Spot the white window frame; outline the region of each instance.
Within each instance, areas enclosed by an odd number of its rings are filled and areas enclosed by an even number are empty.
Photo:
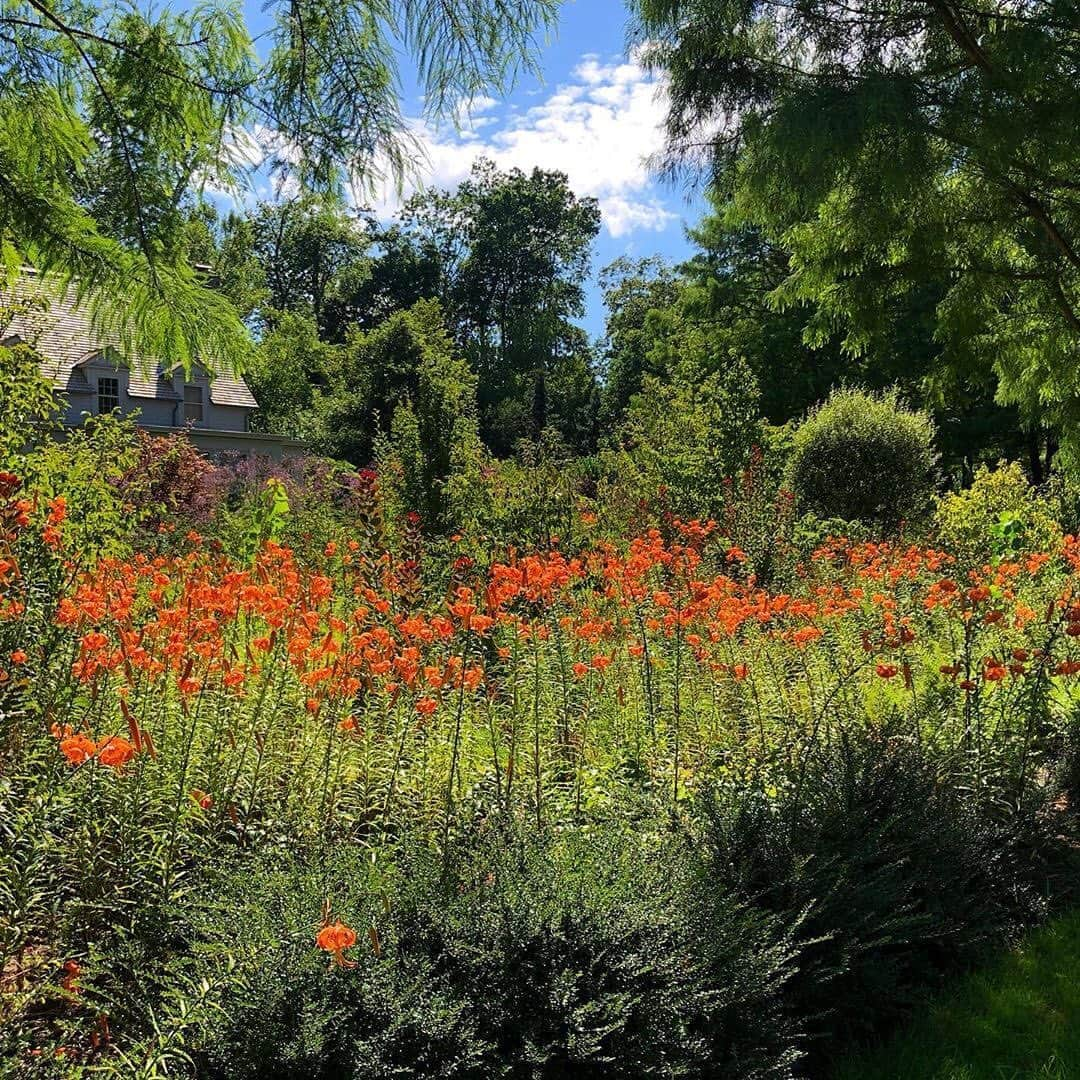
[[[184,423],[203,424],[205,419],[205,404],[203,388],[199,383],[185,383],[183,389]],[[197,395],[197,401],[190,398],[192,394]]]
[[[101,376],[97,377],[96,396],[97,411],[99,415],[104,415],[120,408],[120,379],[115,376]],[[103,407],[103,403],[107,401],[113,403],[108,407]],[[107,389],[105,384],[112,384]]]

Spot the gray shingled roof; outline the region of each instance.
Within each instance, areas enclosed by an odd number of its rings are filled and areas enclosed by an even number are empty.
[[[79,307],[72,292],[39,277],[35,271],[28,269],[22,272],[12,292],[0,297],[0,304],[24,307],[1,329],[4,340],[17,338],[34,347],[43,356],[42,371],[57,389],[74,391],[90,389],[80,365],[104,351],[114,352],[117,363],[129,367],[129,392],[130,396],[163,400],[180,400],[180,395],[165,375],[160,362],[145,363],[138,357],[122,357],[118,350],[119,342],[97,333],[92,326],[89,312]],[[257,403],[242,378],[226,374],[212,375],[210,386],[210,401],[218,405],[257,408]]]

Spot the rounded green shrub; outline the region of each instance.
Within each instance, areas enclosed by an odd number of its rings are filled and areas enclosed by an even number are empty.
[[[878,395],[851,388],[840,388],[810,414],[796,431],[784,481],[797,498],[801,510],[825,518],[839,518],[891,529],[925,514],[934,491],[934,428],[927,415],[905,408],[895,390]]]
[[[376,873],[360,846],[312,855],[266,853],[225,872],[215,899],[185,906],[186,933],[197,943],[198,977],[211,981],[224,953],[238,958],[217,1010],[188,1045],[198,1076],[213,1080],[381,1080],[391,1077],[451,1080],[635,1080],[733,1076],[789,1080],[799,1053],[799,1026],[784,1007],[784,989],[794,970],[789,917],[761,911],[696,869],[698,861],[679,836],[655,847],[614,828],[589,836],[532,836],[501,829],[464,838],[452,861],[417,843],[402,848],[394,872]],[[326,896],[332,897],[334,913],[360,933],[343,968],[313,946]]]

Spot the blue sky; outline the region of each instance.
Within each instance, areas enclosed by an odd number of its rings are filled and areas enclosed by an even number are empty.
[[[688,202],[685,190],[655,181],[644,161],[663,145],[659,126],[664,112],[657,85],[627,55],[625,47],[626,12],[621,0],[566,0],[561,8],[558,28],[541,55],[542,80],[523,76],[506,98],[480,98],[459,128],[449,123],[436,130],[420,120],[420,98],[414,86],[406,86],[404,109],[415,121],[416,136],[426,155],[412,183],[452,188],[467,175],[475,158],[486,155],[503,168],[536,166],[565,172],[575,193],[598,198],[604,221],[595,249],[594,277],[589,290],[589,312],[583,324],[592,336],[601,333],[604,313],[595,281],[595,272],[622,254],[638,257],[660,252],[678,262],[689,253],[683,230],[700,216],[701,201]],[[397,203],[396,194],[388,190],[375,203],[380,215],[389,216]],[[256,5],[248,4],[248,16],[254,28],[264,21]]]

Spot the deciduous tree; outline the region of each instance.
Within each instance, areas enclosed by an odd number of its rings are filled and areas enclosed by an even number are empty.
[[[1080,106],[1080,21],[1070,0],[1005,4],[992,0],[857,0],[843,5],[821,0],[635,0],[635,31],[647,66],[666,73],[671,96],[667,124],[669,167],[703,168],[733,205],[738,218],[790,252],[790,269],[773,295],[778,304],[812,303],[806,338],[816,344],[839,332],[846,352],[860,355],[884,332],[895,303],[930,280],[943,283],[933,316],[944,359],[956,372],[993,372],[1000,401],[1018,405],[1032,429],[1048,421],[1064,424],[1075,442],[1080,414],[1080,386],[1076,379],[1080,349],[1080,146],[1075,137],[1075,117]]]

